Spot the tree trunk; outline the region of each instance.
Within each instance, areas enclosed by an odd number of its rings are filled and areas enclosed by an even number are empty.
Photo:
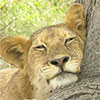
[[[76,83],[73,84],[69,86],[66,86],[62,88],[55,90],[53,93],[47,100],[100,100],[100,0],[76,0],[77,3],[81,3],[84,7],[85,19],[86,17],[87,25],[87,40],[84,54],[84,58],[81,67],[80,80]]]

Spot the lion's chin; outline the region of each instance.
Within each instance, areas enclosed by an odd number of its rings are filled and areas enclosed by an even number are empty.
[[[55,89],[66,85],[70,85],[72,83],[77,81],[78,80],[78,76],[74,73],[69,73],[63,72],[56,75],[56,76],[51,79],[50,80],[50,85]]]

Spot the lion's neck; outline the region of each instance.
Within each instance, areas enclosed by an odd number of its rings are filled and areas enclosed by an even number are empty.
[[[17,84],[18,86],[19,88],[20,86],[19,91],[21,91],[21,93],[20,93],[22,97],[22,98],[27,99],[33,99],[34,94],[33,93],[33,89],[34,91],[33,84],[32,86],[29,80],[29,76],[26,74],[25,75],[23,71],[20,71],[17,76],[18,76],[18,81],[21,81]]]
[[[34,98],[37,100],[45,100],[49,95],[50,97],[51,92],[52,94],[53,89],[51,85],[46,81],[48,80],[42,79],[40,80],[34,84],[34,92],[33,90]],[[33,84],[33,83],[32,82],[32,84]]]
[[[13,76],[11,80],[14,85],[10,86],[12,85],[9,86],[13,88],[13,86],[16,86],[19,93],[18,93],[20,96],[22,100],[25,99],[33,99],[40,100],[44,100],[52,93],[53,89],[51,85],[46,81],[48,80],[42,79],[40,80],[35,83],[36,84],[31,83],[31,80],[30,80],[28,75],[26,74],[24,74],[24,72],[20,70],[20,71],[16,73],[17,74]],[[34,77],[33,80],[35,80]]]

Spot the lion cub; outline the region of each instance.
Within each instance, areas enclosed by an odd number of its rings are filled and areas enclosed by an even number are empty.
[[[53,90],[62,86],[68,85],[78,80],[77,72],[81,71],[80,70],[80,64],[82,60],[83,56],[84,45],[86,40],[86,29],[85,20],[83,14],[83,9],[82,5],[78,4],[73,4],[68,10],[66,16],[66,22],[65,24],[61,24],[45,27],[37,31],[31,36],[29,40],[25,39],[24,37],[18,36],[7,37],[1,40],[0,43],[0,54],[4,60],[18,68],[19,68],[11,77],[11,78],[3,90],[0,96],[0,100],[24,100],[31,99],[42,100],[46,100]]]

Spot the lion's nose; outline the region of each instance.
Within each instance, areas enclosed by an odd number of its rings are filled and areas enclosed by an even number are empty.
[[[60,66],[60,67],[64,65],[69,59],[69,57],[65,56],[65,57],[54,59],[50,61],[50,63],[56,66]]]

